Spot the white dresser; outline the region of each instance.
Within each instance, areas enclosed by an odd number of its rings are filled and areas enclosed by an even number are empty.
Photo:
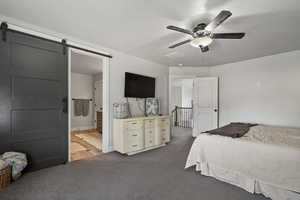
[[[145,151],[159,147],[163,146],[170,141],[170,123],[169,116],[152,116],[150,117],[144,117],[121,119],[114,119],[113,124],[113,145],[115,150],[121,153],[130,155]]]

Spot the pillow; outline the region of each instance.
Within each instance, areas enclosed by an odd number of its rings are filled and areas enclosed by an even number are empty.
[[[214,135],[218,135],[230,137],[234,138],[238,138],[244,136],[250,129],[250,127],[255,126],[258,124],[243,123],[237,122],[233,123],[231,123],[225,126],[212,130],[204,132],[204,133],[208,133]]]
[[[147,98],[146,101],[146,115],[149,116],[158,115],[159,113],[159,99],[157,98]]]

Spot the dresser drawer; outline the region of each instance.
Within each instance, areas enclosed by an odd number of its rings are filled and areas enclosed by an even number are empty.
[[[159,119],[158,122],[158,126],[161,127],[166,127],[166,128],[170,126],[170,124],[169,119]]]
[[[161,143],[165,143],[170,141],[170,128],[168,127],[160,127],[160,133]]]
[[[126,139],[127,149],[128,152],[136,151],[140,150],[144,148],[144,138],[143,131],[142,131],[138,129],[137,130],[133,130],[127,131],[127,135]]]
[[[161,143],[166,143],[170,141],[170,136],[169,132],[161,132]]]
[[[138,143],[130,143],[132,144],[128,144],[127,151],[128,153],[141,150],[145,147],[144,146]]]
[[[154,131],[155,133],[154,129],[155,131],[154,127],[153,129],[145,129],[145,136],[148,135],[153,135],[154,137]]]
[[[168,127],[160,127],[159,130],[162,134],[165,133],[169,133],[170,132],[170,128]]]
[[[143,127],[143,121],[139,120],[140,121],[136,120],[132,120],[134,121],[128,121],[125,123],[125,127],[127,130],[131,130],[142,129]]]
[[[150,129],[154,128],[154,120],[146,120],[144,121],[145,125],[145,129]]]
[[[126,133],[127,137],[125,138],[127,138],[127,142],[135,142],[139,140],[143,140],[140,138],[143,138],[143,131],[138,129],[134,130],[127,130]]]
[[[155,145],[154,136],[154,131],[151,129],[146,129],[145,132],[145,147],[147,147],[145,148],[150,147]]]
[[[167,139],[166,136],[162,135],[161,135],[161,143],[165,143],[169,141]]]
[[[149,117],[141,117],[122,119],[113,119],[113,144],[114,150],[124,154],[131,155],[163,146],[170,141],[170,118],[167,116],[153,116]]]

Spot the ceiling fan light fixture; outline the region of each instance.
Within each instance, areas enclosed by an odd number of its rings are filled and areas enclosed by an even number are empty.
[[[213,39],[209,36],[206,36],[197,38],[194,39],[190,42],[191,46],[198,48],[201,46],[205,47],[210,45],[212,43]]]
[[[214,30],[219,26],[233,14],[230,11],[226,10],[222,10],[211,22],[207,24],[205,23],[201,23],[196,26],[191,30],[185,29],[175,26],[169,25],[171,26],[167,26],[167,29],[181,33],[190,35],[188,36],[191,38],[172,45],[168,48],[172,49],[189,43],[192,47],[200,48],[202,52],[206,52],[209,51],[209,45],[216,39],[241,39],[245,36],[245,32],[227,33],[214,33]]]

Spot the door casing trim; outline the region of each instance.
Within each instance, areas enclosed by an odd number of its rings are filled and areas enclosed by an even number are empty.
[[[69,163],[71,160],[71,153],[70,149],[71,143],[71,136],[70,138],[71,130],[71,104],[72,106],[71,97],[71,53],[74,52],[80,54],[89,56],[101,59],[103,62],[102,61],[103,77],[103,106],[103,110],[102,141],[102,151],[103,153],[107,153],[112,151],[112,148],[110,144],[111,139],[110,122],[110,103],[109,105],[110,99],[110,66],[109,68],[110,62],[109,64],[110,59],[107,57],[102,56],[83,51],[77,49],[69,48],[68,51],[68,102],[69,109],[68,126],[68,152],[69,158],[68,156]]]

